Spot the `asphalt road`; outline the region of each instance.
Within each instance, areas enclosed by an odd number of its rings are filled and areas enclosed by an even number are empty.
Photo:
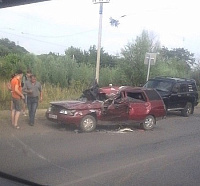
[[[132,132],[121,133],[117,130],[120,126],[112,127],[102,127],[91,133],[80,133],[73,127],[68,127],[47,121],[44,116],[44,110],[40,110],[37,114],[36,126],[32,127],[27,125],[27,117],[23,116],[20,117],[20,123],[21,129],[17,130],[11,127],[10,122],[9,111],[0,111],[0,171],[24,179],[43,185],[74,186],[136,186],[200,186],[200,107],[197,107],[193,115],[188,118],[180,116],[178,113],[168,115],[166,119],[158,122],[156,128],[151,131],[146,131],[140,130],[137,126],[131,127]],[[6,179],[0,178],[0,185],[20,185],[22,184],[11,182],[8,183]]]

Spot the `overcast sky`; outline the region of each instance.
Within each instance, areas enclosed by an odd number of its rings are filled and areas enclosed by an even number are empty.
[[[52,52],[63,54],[66,49],[71,46],[77,47],[83,50],[88,50],[91,45],[98,45],[99,10],[99,4],[93,4],[91,0],[53,0],[51,1],[2,9],[0,9],[0,38],[7,38],[25,48],[30,52],[36,54],[42,54]],[[110,54],[116,55],[128,42],[132,42],[144,29],[154,33],[155,38],[160,41],[162,45],[169,48],[169,49],[183,47],[193,53],[200,58],[200,28],[199,13],[200,1],[198,0],[142,0],[110,0],[110,3],[105,3],[103,7],[103,17],[102,40],[101,46]],[[110,26],[109,21],[110,17],[120,20],[120,25],[117,27]],[[120,17],[125,15],[125,17]]]

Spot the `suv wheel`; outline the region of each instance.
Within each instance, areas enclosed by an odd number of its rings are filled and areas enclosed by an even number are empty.
[[[150,130],[153,129],[156,123],[155,119],[152,115],[148,115],[150,116],[147,116],[145,120],[141,125],[142,128],[146,130]]]
[[[81,119],[80,127],[83,132],[89,132],[93,131],[96,127],[96,120],[93,116],[89,115],[85,115],[87,116],[83,117],[82,121]]]
[[[181,112],[182,115],[186,117],[187,117],[192,114],[193,110],[193,107],[191,102],[187,102],[186,106],[185,107]]]

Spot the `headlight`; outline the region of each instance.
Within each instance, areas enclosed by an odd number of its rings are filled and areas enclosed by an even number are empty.
[[[62,114],[68,115],[66,114],[68,113],[67,110],[63,109],[62,110],[61,109],[59,113]]]
[[[59,113],[62,114],[69,115],[73,116],[75,112],[75,110],[70,110],[62,109],[62,111],[61,109]]]

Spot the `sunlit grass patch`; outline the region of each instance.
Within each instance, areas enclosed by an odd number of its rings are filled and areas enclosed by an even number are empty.
[[[46,108],[48,107],[50,102],[54,101],[69,100],[75,99],[79,98],[82,92],[82,90],[76,90],[73,88],[60,88],[59,86],[55,86],[48,84],[44,84],[43,87],[43,100],[41,104],[40,102],[39,108]]]
[[[66,88],[61,88],[61,87],[57,85],[57,86],[49,84],[43,84],[42,86],[43,100],[40,104],[39,102],[39,107],[40,109],[44,109],[48,108],[50,102],[55,101],[67,100],[71,100],[79,98],[82,93],[82,92],[86,87],[78,83],[79,84],[75,83],[77,84],[72,84],[70,87]],[[7,88],[7,82],[5,81],[0,81],[0,110],[9,110],[10,108],[11,94],[9,90]]]

